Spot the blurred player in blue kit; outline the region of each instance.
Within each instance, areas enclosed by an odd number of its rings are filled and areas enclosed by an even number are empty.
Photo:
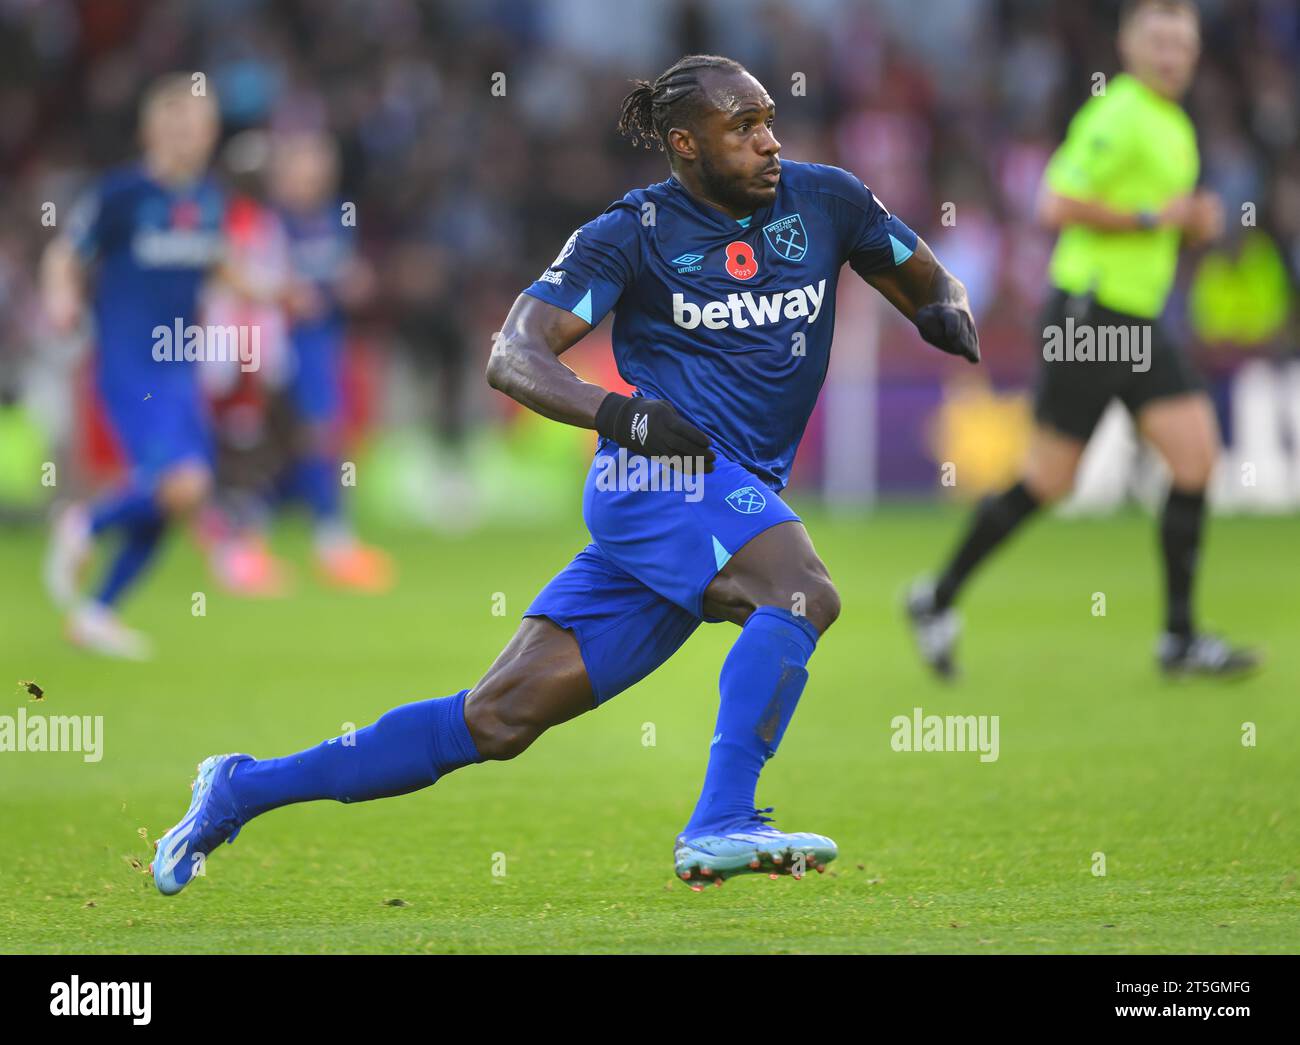
[[[287,391],[299,425],[281,493],[306,503],[312,515],[317,568],[325,580],[341,586],[381,592],[392,585],[393,567],[385,553],[361,543],[349,528],[343,508],[338,445],[342,419],[343,353],[347,310],[371,295],[374,276],[357,255],[355,220],[348,220],[337,192],[337,149],[331,138],[321,133],[304,131],[279,135],[274,141],[269,193],[286,231],[293,279],[288,295],[292,367]]]
[[[631,192],[571,235],[547,270],[517,298],[494,345],[487,375],[490,385],[546,417],[600,433],[584,495],[584,517],[592,539],[535,599],[509,644],[478,683],[448,696],[401,705],[358,732],[285,757],[214,756],[201,763],[186,817],[162,837],[151,869],[160,891],[172,895],[188,884],[200,859],[255,817],[286,804],[329,798],[347,803],[409,793],[471,763],[515,758],[549,728],[593,709],[654,671],[704,622],[731,622],[741,630],[720,671],[720,707],[701,796],[674,844],[674,872],[693,887],[750,872],[801,874],[835,859],[837,845],[823,834],[778,831],[754,801],[759,774],[780,745],[808,679],[808,660],[839,613],[839,596],[801,521],[780,497],[827,371],[838,277],[845,261],[943,351],[978,362],[978,339],[963,286],[938,263],[929,248],[854,175],[836,167],[780,160],[773,98],[739,63],[721,56],[682,58],[653,82],[640,81],[624,100],[618,127],[633,140],[667,151],[670,173],[664,181]],[[620,374],[637,392],[628,397],[582,381],[557,358],[614,311],[613,348]]]
[[[374,275],[356,250],[356,216],[337,195],[338,159],[334,140],[322,132],[301,130],[257,137],[255,153],[268,157],[241,174],[245,192],[231,203],[230,259],[274,297],[269,306],[229,289],[209,297],[210,313],[227,321],[239,315],[254,317],[262,328],[265,364],[260,373],[235,376],[228,370],[219,380],[234,386],[216,397],[222,410],[249,410],[259,418],[254,435],[223,441],[220,473],[225,510],[208,514],[202,530],[214,571],[228,591],[253,596],[284,594],[291,570],[272,554],[264,531],[275,508],[296,504],[307,507],[313,526],[313,551],[318,574],[329,585],[379,593],[391,587],[395,573],[388,555],[357,540],[344,511],[340,445],[343,433],[344,359],[348,313],[373,297]],[[250,455],[258,460],[237,465],[236,459]]]
[[[67,616],[67,635],[75,644],[106,655],[142,660],[150,654],[148,639],[121,622],[115,607],[152,561],[169,524],[193,514],[211,488],[212,452],[204,405],[193,362],[182,359],[183,346],[165,343],[171,332],[198,323],[198,295],[206,275],[221,266],[224,198],[206,171],[220,128],[215,99],[195,90],[191,77],[180,74],[156,81],[140,104],[141,161],[106,174],[77,204],[62,235],[51,242],[42,261],[42,286],[46,309],[56,330],[70,334],[80,326],[87,296],[92,300],[97,346],[94,369],[95,387],[130,469],[121,485],[92,504],[66,506],[56,521],[45,568],[46,587]],[[117,542],[104,577],[91,598],[81,595],[81,576],[97,543]]]

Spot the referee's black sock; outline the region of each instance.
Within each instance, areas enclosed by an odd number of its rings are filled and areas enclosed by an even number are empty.
[[[1040,503],[1021,481],[999,495],[986,498],[977,509],[971,528],[935,587],[935,610],[945,610],[952,602],[961,586],[975,567],[1039,507]]]
[[[1192,635],[1191,593],[1198,560],[1205,508],[1205,495],[1203,490],[1188,492],[1171,487],[1160,519],[1160,534],[1165,570],[1167,609],[1166,627],[1169,632],[1184,637]]]

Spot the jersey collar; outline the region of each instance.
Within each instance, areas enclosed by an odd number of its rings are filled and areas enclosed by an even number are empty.
[[[1151,107],[1164,110],[1175,109],[1181,110],[1183,106],[1177,101],[1169,98],[1148,85],[1131,73],[1123,72],[1116,75],[1112,82],[1112,87],[1119,86],[1138,96],[1141,100]]]
[[[134,164],[136,174],[154,188],[167,195],[182,198],[195,193],[205,180],[206,174],[201,172],[186,182],[179,184],[166,184],[158,180],[149,169],[143,158]]]
[[[707,221],[720,229],[729,233],[741,234],[761,225],[761,221],[772,211],[772,204],[758,209],[749,216],[738,220],[731,217],[715,207],[702,202],[692,195],[674,174],[670,174],[668,185],[692,208]]]

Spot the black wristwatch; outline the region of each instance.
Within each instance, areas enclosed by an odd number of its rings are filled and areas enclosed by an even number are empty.
[[[1153,211],[1144,209],[1137,212],[1135,216],[1138,228],[1147,231],[1155,229],[1158,225],[1159,221],[1158,215]]]

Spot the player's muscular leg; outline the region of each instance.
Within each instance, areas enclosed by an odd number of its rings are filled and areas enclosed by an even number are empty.
[[[204,464],[186,462],[172,468],[160,480],[157,493],[158,504],[167,515],[172,518],[185,517],[199,507],[209,494],[212,484],[211,472]]]
[[[1036,425],[1030,441],[1023,477],[1024,485],[1040,504],[1052,503],[1067,495],[1073,487],[1080,459],[1085,448],[1085,443],[1045,425]]]
[[[779,607],[806,618],[821,634],[838,618],[840,607],[839,596],[802,523],[789,520],[774,526],[755,537],[734,554],[704,592],[704,612],[742,626],[753,611],[761,606]]]
[[[1139,431],[1159,452],[1170,468],[1173,487],[1185,491],[1199,491],[1205,488],[1211,475],[1219,450],[1217,423],[1210,400],[1202,393],[1166,397],[1152,402],[1140,410],[1137,418]]]
[[[524,618],[517,632],[465,701],[465,720],[481,756],[490,760],[507,760],[521,753],[547,729],[594,708],[593,692],[577,642],[571,634],[543,617]]]

